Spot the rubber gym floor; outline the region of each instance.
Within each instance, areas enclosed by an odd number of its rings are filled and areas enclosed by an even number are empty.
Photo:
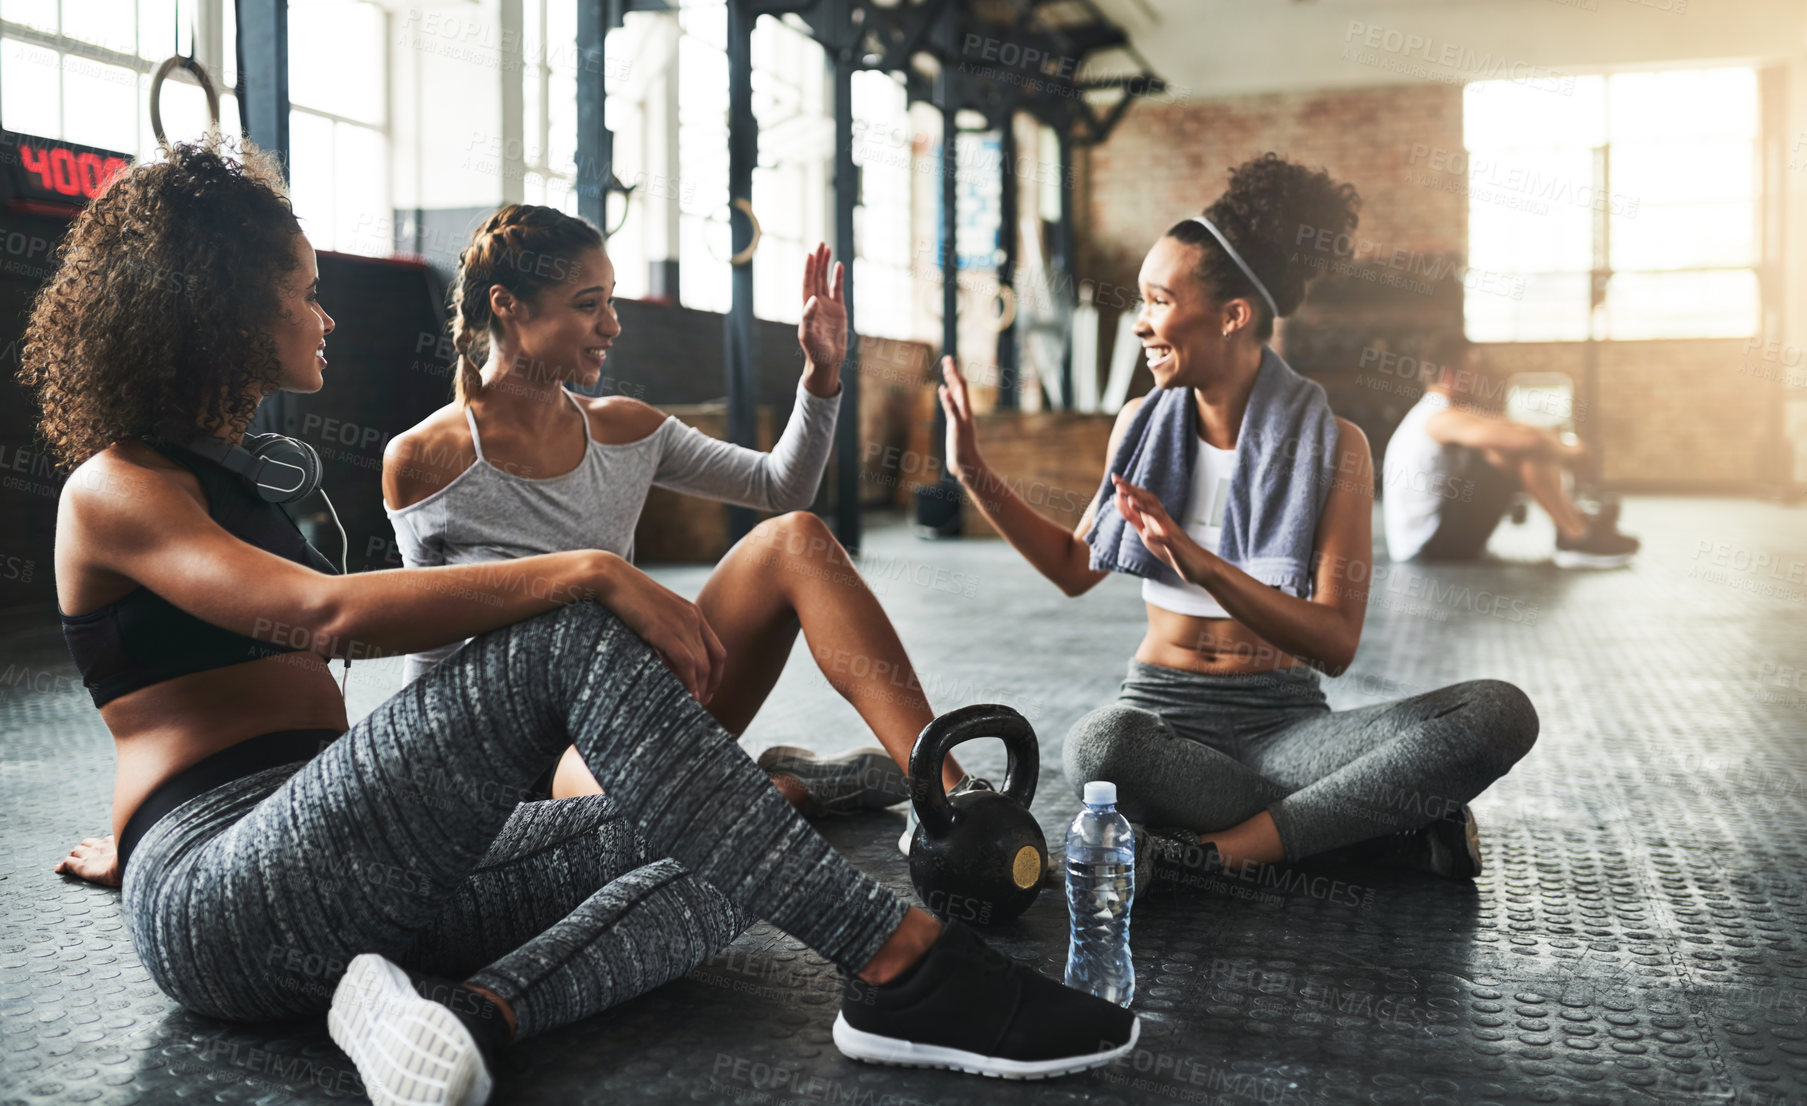
[[[1630,498],[1621,524],[1647,544],[1630,570],[1574,574],[1551,566],[1548,524],[1505,525],[1486,564],[1381,567],[1356,668],[1327,686],[1333,706],[1355,706],[1482,675],[1518,682],[1541,712],[1541,740],[1527,759],[1475,803],[1488,866],[1473,886],[1379,867],[1314,868],[1142,900],[1132,922],[1143,1038],[1132,1056],[1102,1071],[1040,1083],[1008,1083],[946,1073],[861,1065],[841,1057],[829,1039],[839,988],[828,963],[763,923],[688,978],[517,1049],[496,1100],[523,1103],[840,1103],[879,1106],[968,1103],[1727,1103],[1766,1106],[1807,1101],[1807,577],[1807,510],[1752,500]],[[66,846],[107,826],[112,762],[107,735],[78,682],[52,621],[7,627],[0,652],[0,1103],[304,1103],[362,1100],[358,1077],[318,1023],[266,1026],[225,1025],[183,1013],[151,985],[129,941],[114,893],[50,873]],[[1082,600],[1065,600],[998,541],[921,542],[896,519],[872,529],[860,564],[894,618],[938,710],[976,701],[1014,704],[1036,725],[1044,760],[1035,813],[1055,844],[1078,803],[1060,772],[1059,741],[1075,718],[1112,697],[1143,627],[1134,581],[1114,577]],[[832,693],[800,645],[771,702],[742,741],[750,752],[781,741],[832,750],[868,743],[855,714]],[[818,823],[854,862],[909,895],[898,810]],[[989,933],[1002,948],[1058,976],[1065,957],[1065,902],[1047,891],[1021,920]],[[396,689],[398,661],[353,665],[354,719]],[[1001,771],[1001,745],[966,745],[969,768]],[[660,580],[693,595],[705,570],[657,568]]]

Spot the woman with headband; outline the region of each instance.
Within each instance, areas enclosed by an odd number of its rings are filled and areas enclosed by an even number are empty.
[[[1159,853],[1175,862],[1153,868],[1156,878],[1202,881],[1223,865],[1291,861],[1340,849],[1457,878],[1473,878],[1481,864],[1476,824],[1467,803],[1529,751],[1539,730],[1535,710],[1520,689],[1497,680],[1476,680],[1387,703],[1334,713],[1328,708],[1316,670],[1338,675],[1352,663],[1362,634],[1371,548],[1372,459],[1362,431],[1331,413],[1322,387],[1296,374],[1268,344],[1276,320],[1297,309],[1317,268],[1293,251],[1305,232],[1346,234],[1356,226],[1360,201],[1353,187],[1268,154],[1233,169],[1228,189],[1203,215],[1172,226],[1148,252],[1138,277],[1143,303],[1135,323],[1156,388],[1122,410],[1111,433],[1103,486],[1071,534],[1027,506],[981,455],[965,381],[951,358],[943,366],[950,464],[990,521],[1031,564],[1069,595],[1084,594],[1113,570],[1141,577],[1149,624],[1116,701],[1082,718],[1065,737],[1063,759],[1069,785],[1113,780],[1127,816],[1144,826],[1144,861]]]

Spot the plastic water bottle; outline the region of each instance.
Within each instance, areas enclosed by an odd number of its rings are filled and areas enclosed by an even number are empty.
[[[1134,970],[1130,952],[1130,904],[1134,895],[1135,866],[1133,832],[1127,819],[1116,810],[1116,784],[1095,780],[1084,785],[1084,808],[1072,823],[1066,839],[1067,889],[1071,922],[1069,952],[1065,980],[1067,985],[1126,1007],[1134,997]]]

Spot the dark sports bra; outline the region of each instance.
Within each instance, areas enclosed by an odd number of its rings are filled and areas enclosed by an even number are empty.
[[[185,612],[142,585],[117,600],[88,613],[72,616],[59,612],[66,643],[97,708],[129,692],[176,677],[301,650],[247,637],[214,625]],[[201,483],[211,517],[236,538],[292,561],[328,573],[337,571],[325,556],[311,545],[282,506],[264,500],[240,477],[220,465],[173,446],[151,444],[158,452],[189,469]]]

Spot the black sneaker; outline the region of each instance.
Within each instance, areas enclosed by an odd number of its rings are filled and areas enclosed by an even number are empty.
[[[1201,841],[1198,833],[1180,827],[1155,827],[1133,826],[1134,835],[1136,895],[1161,885],[1171,888],[1184,882],[1182,877],[1188,874],[1210,874],[1215,868],[1216,852],[1213,844]]]
[[[1139,1037],[1139,1019],[1127,1010],[1054,981],[988,947],[966,926],[951,921],[920,961],[896,980],[880,986],[850,978],[832,1035],[840,1052],[856,1060],[902,1066],[943,1068],[1008,1079],[1048,1078],[1103,1066],[1131,1051]]]
[[[1198,833],[1179,827],[1137,827],[1136,832],[1136,894],[1157,889],[1176,890],[1184,888],[1203,889],[1213,882],[1222,868],[1221,859],[1213,842],[1201,841]]]
[[[376,953],[354,957],[336,988],[328,1015],[329,1034],[353,1061],[374,1106],[484,1106],[492,1091],[491,1069],[510,1032],[498,1009],[482,995],[443,980],[425,980],[419,988],[403,969]]]
[[[1562,568],[1617,568],[1627,565],[1642,545],[1638,539],[1622,534],[1594,519],[1587,532],[1577,539],[1570,539],[1558,533],[1554,558],[1555,564]]]
[[[1174,883],[1176,874],[1190,867],[1202,871],[1216,857],[1214,844],[1200,842],[1199,834],[1182,828],[1168,827],[1149,827],[1133,822],[1135,874],[1131,903],[1136,896],[1158,884],[1167,885]],[[1042,884],[1044,889],[1064,889],[1066,885],[1066,864],[1064,851],[1051,848]]]
[[[1482,872],[1483,864],[1477,821],[1470,807],[1465,805],[1425,826],[1363,843],[1362,859],[1390,866],[1425,872],[1457,880],[1473,880]]]
[[[909,799],[908,777],[884,749],[877,747],[862,748],[833,757],[821,757],[806,748],[776,745],[759,754],[756,765],[771,777],[787,776],[800,782],[807,796],[801,812],[810,817],[882,809]]]

